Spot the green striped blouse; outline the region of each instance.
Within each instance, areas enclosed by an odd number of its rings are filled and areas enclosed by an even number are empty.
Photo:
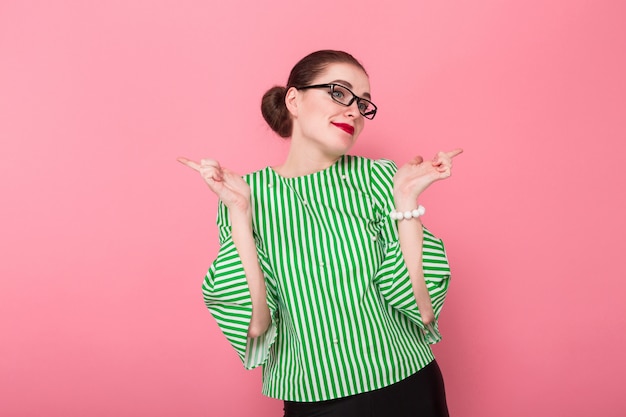
[[[220,249],[203,282],[203,300],[248,370],[263,364],[263,395],[293,401],[320,401],[351,395],[384,387],[415,373],[434,359],[429,344],[441,339],[436,324],[425,329],[418,310],[407,269],[400,249],[396,223],[388,216],[393,207],[393,177],[398,167],[391,161],[344,156],[329,168],[303,177],[283,178],[269,167],[243,177],[250,184],[254,234],[259,260],[267,284],[267,299],[272,317],[271,325],[264,335],[253,339],[246,337],[251,315],[251,299],[241,261],[232,240],[227,208],[220,203],[217,219],[220,236]],[[449,282],[450,270],[442,241],[424,229],[423,250],[423,269],[436,317],[440,314]]]

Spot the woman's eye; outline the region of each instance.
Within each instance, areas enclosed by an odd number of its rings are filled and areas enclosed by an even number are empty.
[[[332,91],[332,96],[335,98],[339,99],[343,99],[344,97],[344,93],[340,91],[336,90]]]
[[[368,108],[368,107],[367,103],[362,103],[362,102],[358,104],[358,107],[361,112],[365,112]]]

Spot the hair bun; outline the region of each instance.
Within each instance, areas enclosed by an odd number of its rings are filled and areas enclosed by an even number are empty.
[[[287,90],[286,87],[280,86],[275,86],[271,88],[263,95],[261,105],[261,111],[264,118],[272,130],[280,136],[284,138],[290,137],[292,133],[292,123],[290,114],[285,103],[285,98]]]

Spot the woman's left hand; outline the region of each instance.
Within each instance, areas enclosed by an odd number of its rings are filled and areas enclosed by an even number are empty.
[[[394,177],[394,197],[400,201],[406,201],[409,207],[413,205],[422,192],[435,181],[450,177],[452,166],[452,159],[464,151],[461,149],[456,149],[448,152],[440,152],[430,161],[424,161],[421,156],[417,156],[400,168],[399,168]]]

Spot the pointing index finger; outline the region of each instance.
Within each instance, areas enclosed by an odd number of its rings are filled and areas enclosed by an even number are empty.
[[[458,148],[446,153],[447,156],[451,158],[452,158],[462,153],[464,149]]]
[[[200,170],[200,166],[198,163],[188,159],[184,157],[178,157],[177,160],[178,161],[184,165],[185,165],[199,172]]]

